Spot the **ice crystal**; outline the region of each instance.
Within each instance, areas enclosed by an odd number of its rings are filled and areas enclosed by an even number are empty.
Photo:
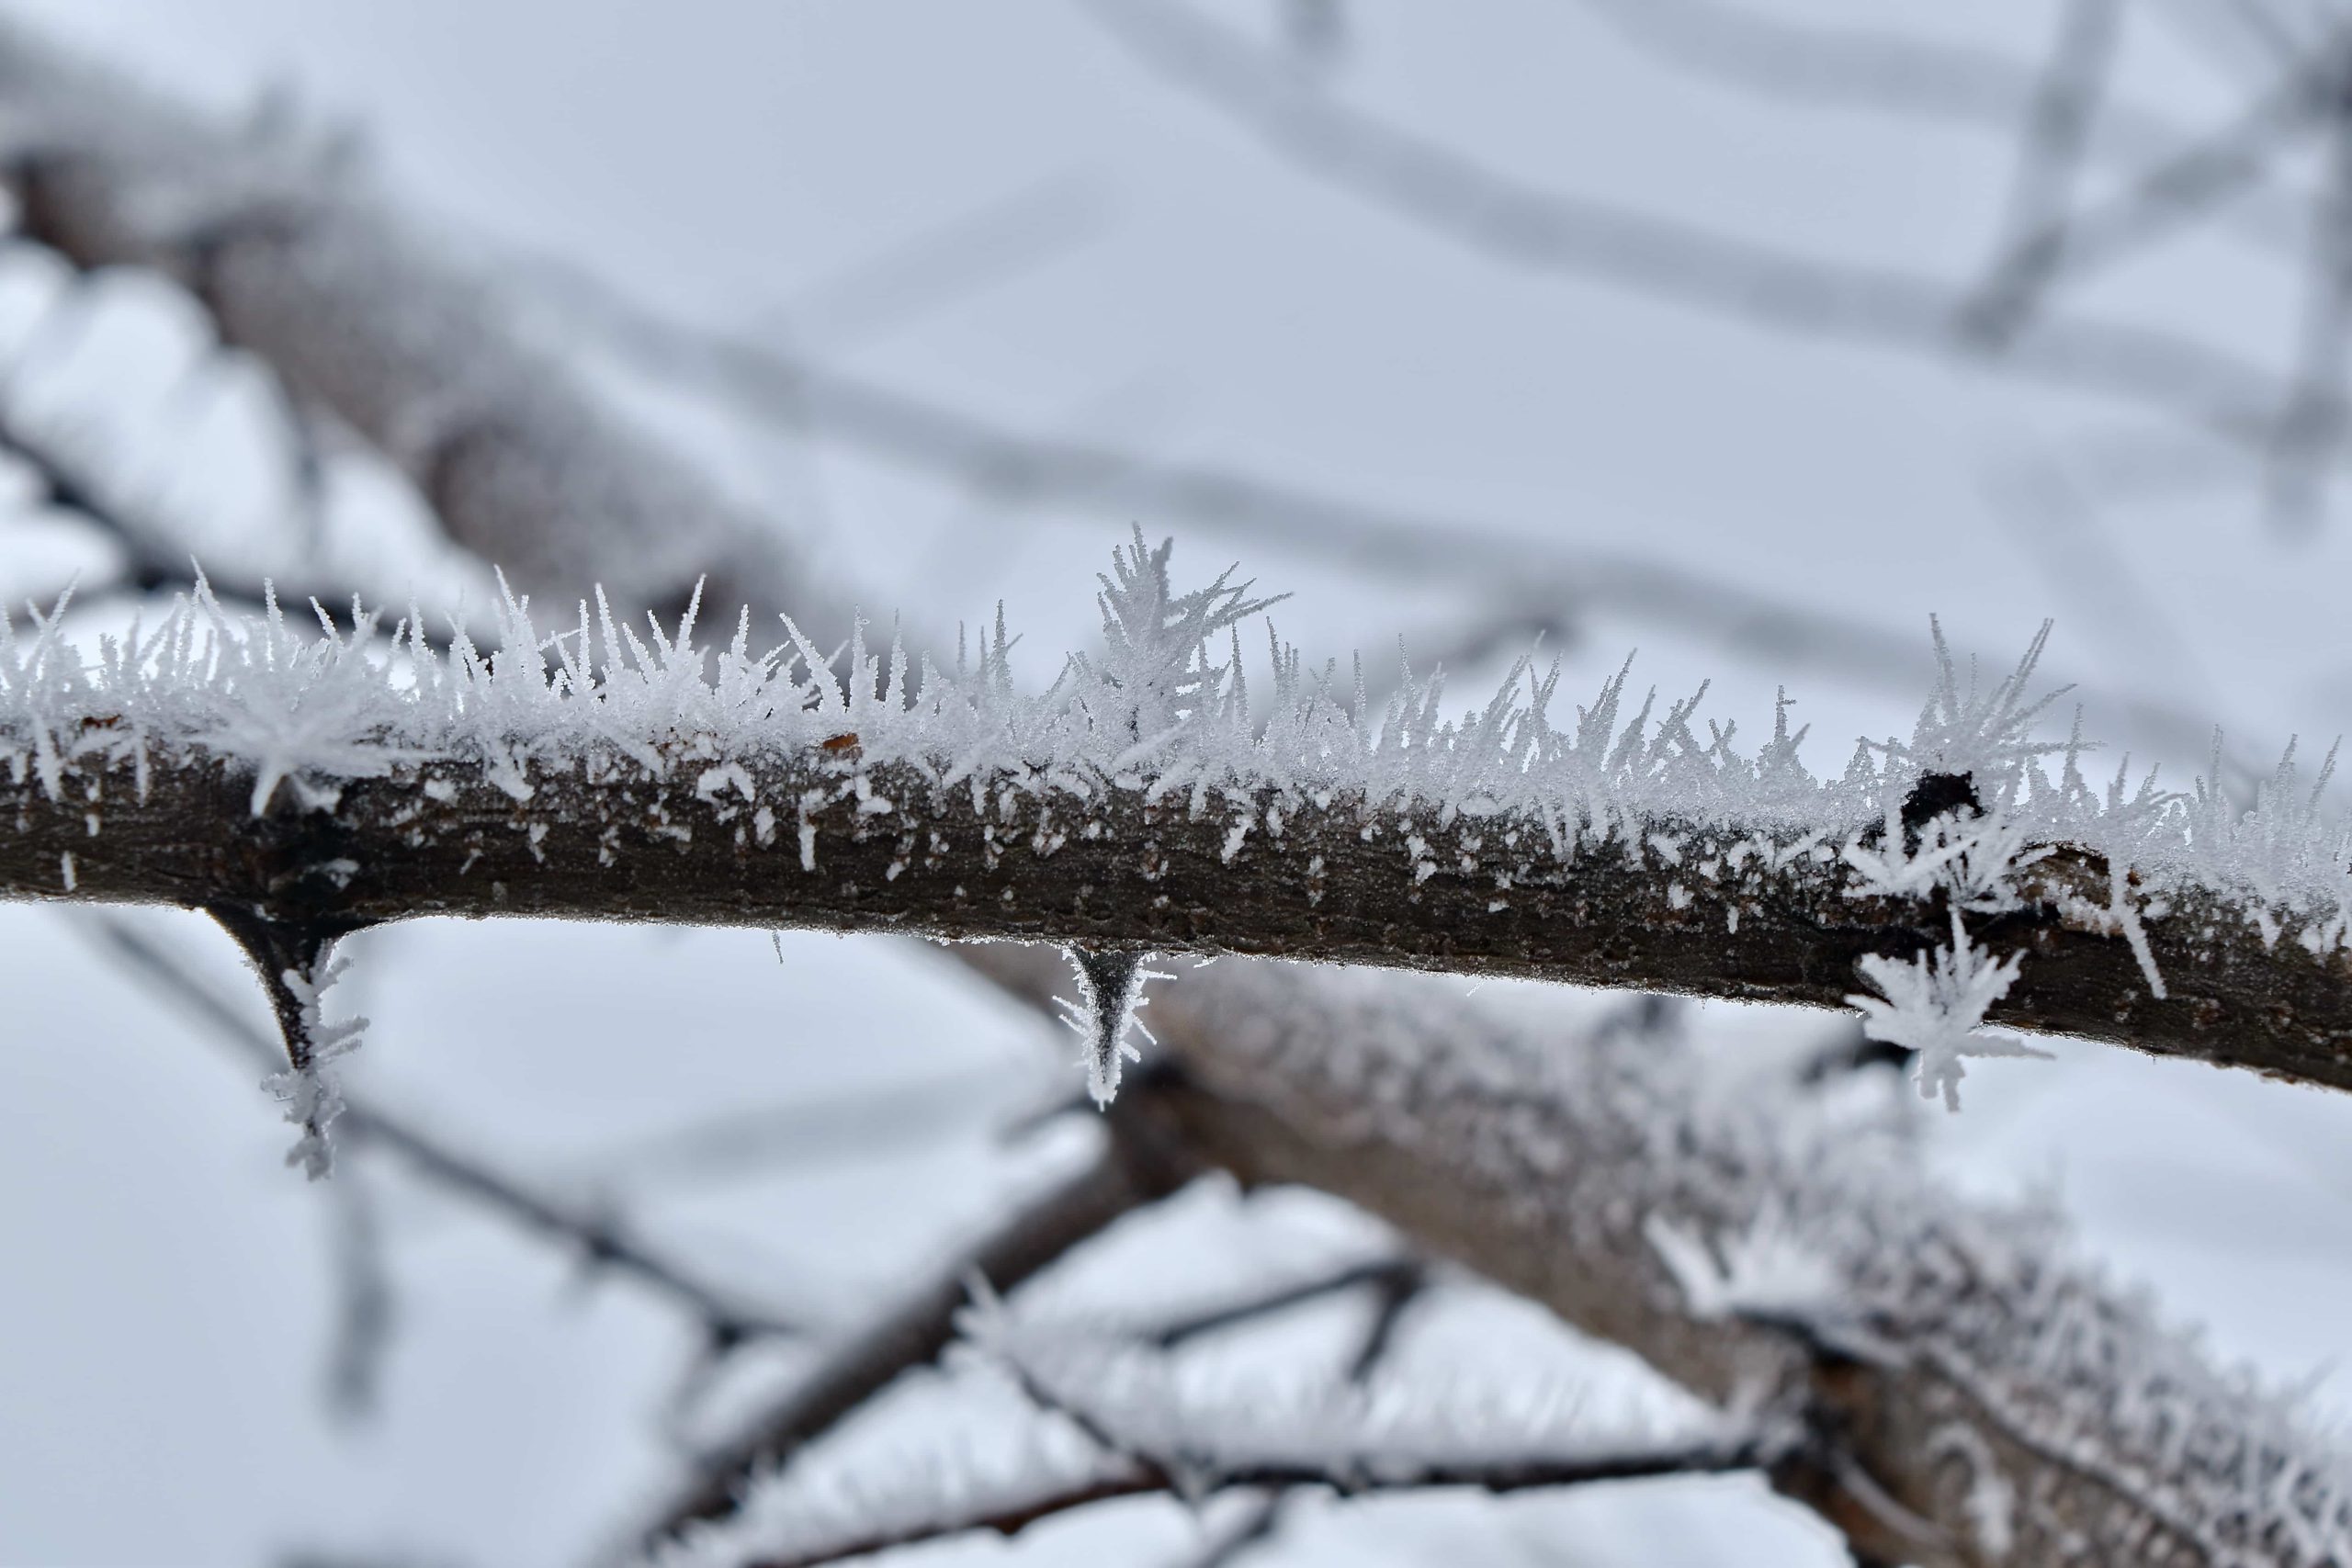
[[[1862,1011],[1867,1038],[1905,1047],[1917,1053],[1916,1076],[1921,1098],[1942,1097],[1949,1110],[1957,1111],[1965,1057],[2048,1057],[2008,1033],[1981,1030],[1986,1011],[2009,990],[2018,973],[2021,955],[2014,953],[1996,961],[1972,944],[1956,908],[1951,913],[1951,942],[1903,963],[1881,954],[1864,955],[1858,967],[1880,995],[1850,994],[1846,999]]]

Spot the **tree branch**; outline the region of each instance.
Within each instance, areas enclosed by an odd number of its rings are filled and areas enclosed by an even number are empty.
[[[1001,1371],[1054,1425],[1024,1443],[1018,1436],[957,1473],[938,1463],[896,1495],[813,1473],[783,1476],[760,1489],[743,1520],[688,1537],[675,1555],[680,1562],[795,1568],[983,1529],[1011,1535],[1043,1518],[1116,1497],[1164,1494],[1195,1499],[1227,1490],[1326,1489],[1348,1496],[1444,1487],[1506,1493],[1588,1483],[1770,1468],[1801,1438],[1786,1421],[1711,1414],[1661,1433],[1594,1433],[1582,1400],[1529,1398],[1523,1386],[1504,1399],[1441,1401],[1408,1414],[1371,1399],[1355,1383],[1289,1392],[1254,1386],[1247,1403],[1190,1388],[1172,1375],[1167,1358],[1115,1340],[1087,1345],[1083,1330],[1013,1324],[991,1304],[967,1311],[978,1356]]]
[[[868,1326],[822,1352],[815,1367],[779,1403],[747,1420],[734,1437],[700,1456],[686,1484],[640,1534],[647,1543],[665,1539],[695,1523],[727,1516],[754,1476],[779,1466],[906,1371],[934,1362],[955,1339],[956,1317],[976,1275],[1001,1292],[1013,1291],[1129,1213],[1170,1194],[1197,1169],[1187,1153],[1150,1122],[1158,1087],[1148,1081],[1133,1084],[1107,1118],[1104,1148],[1083,1168],[1029,1199],[976,1239],[926,1271],[904,1294],[874,1314]]]
[[[1909,957],[1940,942],[1945,922],[1936,896],[1882,897],[1837,848],[1868,840],[1868,819],[1825,824],[1809,835],[1640,813],[1598,841],[1557,849],[1546,816],[1460,818],[1438,801],[1404,803],[1246,784],[1219,791],[1214,810],[1127,787],[946,784],[935,769],[811,746],[793,753],[695,758],[659,775],[616,758],[599,776],[537,773],[525,802],[474,765],[388,765],[390,777],[350,779],[322,809],[285,801],[254,817],[251,764],[197,747],[181,759],[90,756],[60,764],[53,791],[19,751],[15,779],[0,773],[0,897],[255,909],[286,925],[364,924],[423,915],[616,919],[1135,945],[1170,953],[1231,953],[1510,976],[1739,999],[1844,1007],[1864,954]],[[1990,1020],[2352,1089],[2352,993],[2329,918],[2193,885],[2168,890],[2169,910],[2140,922],[2166,995],[2154,996],[2129,927],[2111,917],[2115,869],[2098,849],[2061,842],[2021,879],[2022,906],[1992,919],[1984,938],[2030,959]],[[60,727],[80,741],[114,733],[98,711]]]
[[[659,605],[684,602],[699,576],[732,598],[816,597],[783,537],[720,497],[685,467],[595,406],[513,328],[512,314],[482,284],[438,263],[353,186],[348,170],[253,141],[51,47],[13,21],[0,27],[0,92],[10,110],[2,157],[13,173],[23,233],[85,266],[150,266],[183,283],[210,312],[222,339],[265,359],[300,397],[317,400],[406,472],[452,537],[530,587],[561,601],[605,580]]]
[[[1465,1487],[1496,1495],[1615,1482],[1756,1471],[1771,1457],[1766,1444],[1744,1440],[1624,1446],[1613,1450],[1558,1459],[1532,1456],[1512,1460],[1432,1463],[1398,1460],[1398,1474],[1340,1476],[1324,1466],[1304,1461],[1252,1461],[1216,1471],[1204,1477],[1177,1476],[1148,1461],[1109,1466],[1110,1472],[1060,1483],[1044,1483],[989,1495],[980,1506],[925,1517],[881,1521],[820,1540],[803,1550],[750,1555],[741,1568],[814,1568],[897,1548],[978,1531],[1012,1537],[1047,1518],[1123,1497],[1180,1495],[1191,1501],[1231,1490],[1329,1488],[1350,1497]]]
[[[714,1344],[729,1347],[748,1337],[802,1334],[806,1327],[758,1305],[632,1236],[610,1218],[579,1213],[424,1129],[423,1125],[348,1087],[339,1127],[355,1144],[380,1145],[397,1155],[425,1180],[518,1226],[575,1250],[586,1260],[633,1278],[694,1315]],[[198,1018],[251,1062],[266,1066],[278,1055],[277,1047],[171,954],[119,917],[101,914],[85,929],[102,951]]]
[[[2070,1261],[2050,1215],[1975,1209],[1933,1188],[1873,1121],[1834,1117],[1808,1086],[1744,1084],[1738,1099],[1712,1091],[1703,1056],[1610,1031],[1571,1043],[1484,1011],[1450,987],[1265,964],[1222,964],[1157,998],[1153,1025],[1185,1077],[1170,1082],[1162,1105],[1205,1156],[1250,1184],[1299,1182],[1357,1202],[1429,1248],[1549,1306],[1572,1325],[1632,1348],[1678,1383],[1721,1401],[1759,1376],[1797,1400],[1819,1442],[1774,1475],[1781,1490],[1822,1513],[1868,1556],[1942,1568],[2086,1562],[2230,1562],[2302,1568],[2352,1551],[2352,1457],[2296,1424],[2287,1404],[2212,1367],[2197,1343],[2149,1320],[2144,1306]],[[969,958],[1041,1008],[1048,972],[980,948]]]
[[[1963,290],[1928,276],[1804,256],[1665,217],[1531,186],[1320,94],[1301,92],[1217,28],[1168,0],[1087,0],[1083,9],[1142,62],[1222,111],[1272,150],[1312,174],[1476,252],[1507,264],[1572,276],[1822,337],[1913,353],[1950,354],[1966,346]],[[2158,330],[2087,319],[2047,320],[2041,331],[1993,363],[2012,373],[2063,389],[2151,406],[2252,449],[2266,442],[2277,378],[2220,349]]]

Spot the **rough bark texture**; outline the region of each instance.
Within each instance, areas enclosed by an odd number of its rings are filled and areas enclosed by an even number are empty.
[[[620,919],[1108,943],[1499,975],[1741,999],[1837,1007],[1856,989],[1861,953],[1910,954],[1949,939],[1940,901],[1856,897],[1856,877],[1834,856],[1736,869],[1702,832],[1681,835],[1679,848],[1589,846],[1563,863],[1537,828],[1355,807],[1229,801],[1196,817],[1179,800],[1148,806],[1133,791],[1075,795],[937,786],[909,767],[864,765],[848,747],[744,765],[749,788],[687,754],[659,780],[628,762],[535,776],[530,798],[519,801],[467,765],[347,784],[332,810],[299,810],[286,789],[266,817],[250,815],[246,777],[201,757],[155,769],[142,799],[129,764],[69,772],[59,800],[33,778],[0,781],[0,897],[243,907],[283,923],[334,931],[422,915]],[[2157,1000],[2126,940],[2054,900],[2063,894],[2105,908],[2109,879],[2104,860],[2064,849],[2024,874],[2025,909],[1972,919],[1979,947],[2027,953],[2021,976],[1993,1020],[2352,1089],[2352,988],[2342,953],[2315,956],[2288,932],[2267,943],[2245,914],[2215,898],[2179,895],[2146,929],[2168,998]]]

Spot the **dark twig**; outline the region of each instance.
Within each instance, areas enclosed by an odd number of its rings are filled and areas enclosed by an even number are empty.
[[[1407,1258],[1382,1258],[1350,1263],[1298,1279],[1285,1280],[1263,1291],[1157,1324],[1148,1336],[1150,1344],[1170,1350],[1192,1341],[1276,1315],[1297,1307],[1364,1287],[1373,1288],[1384,1303],[1401,1294],[1409,1295],[1423,1280],[1422,1266]]]
[[[1194,1499],[1233,1489],[1329,1489],[1348,1497],[1448,1489],[1474,1489],[1495,1495],[1623,1481],[1759,1471],[1774,1461],[1777,1445],[1769,1438],[1750,1437],[1650,1445],[1635,1443],[1607,1452],[1552,1459],[1538,1455],[1478,1462],[1418,1462],[1386,1476],[1339,1471],[1304,1462],[1249,1461],[1203,1476],[1176,1474],[1149,1460],[1133,1460],[1130,1468],[1071,1482],[1045,1483],[1024,1496],[989,1498],[987,1507],[956,1517],[885,1523],[857,1536],[832,1540],[811,1551],[758,1557],[746,1568],[814,1568],[895,1548],[977,1531],[1011,1537],[1046,1518],[1122,1497],[1170,1495]]]
[[[984,1489],[958,1508],[899,1517],[848,1539],[830,1540],[808,1551],[757,1558],[759,1568],[805,1568],[893,1547],[983,1529],[1010,1536],[1044,1518],[1117,1497],[1166,1493],[1193,1500],[1238,1487],[1283,1495],[1312,1488],[1351,1497],[1405,1490],[1473,1488],[1495,1494],[1674,1475],[1716,1474],[1772,1467],[1792,1450],[1793,1435],[1769,1422],[1707,1435],[1593,1447],[1581,1452],[1463,1458],[1350,1449],[1351,1435],[1333,1434],[1333,1452],[1298,1457],[1260,1453],[1227,1461],[1216,1453],[1213,1440],[1202,1450],[1163,1451],[1125,1429],[1114,1410],[1079,1397],[1040,1372],[1010,1346],[982,1346],[1035,1406],[1072,1425],[1101,1454],[1100,1464],[1040,1481],[1029,1491]],[[1246,1518],[1224,1539],[1236,1549],[1261,1537]]]
[[[2064,235],[2075,184],[2109,73],[2120,30],[2121,0],[2066,0],[2058,39],[2027,115],[2010,205],[2007,248],[2012,263],[2022,256],[2047,257],[2053,265],[2064,242],[2041,243],[2041,235]],[[1995,289],[2000,289],[2002,302],[2015,301],[2032,285],[2034,276],[2013,278],[1996,269],[1995,284],[1977,303],[1987,321],[2006,321],[1995,307]]]
[[[1370,1282],[1375,1291],[1373,1310],[1344,1373],[1348,1384],[1359,1387],[1366,1384],[1393,1350],[1408,1313],[1425,1293],[1429,1283],[1428,1267],[1417,1259],[1399,1259]],[[1272,1490],[1254,1499],[1244,1513],[1217,1531],[1196,1553],[1186,1559],[1182,1568],[1227,1568],[1252,1548],[1278,1533],[1300,1494],[1299,1490]]]
[[[1130,1085],[1104,1119],[1108,1134],[1102,1150],[1084,1168],[1023,1202],[978,1238],[931,1268],[892,1304],[864,1318],[867,1325],[820,1355],[815,1366],[781,1402],[744,1423],[736,1435],[700,1457],[687,1483],[642,1535],[650,1541],[732,1511],[740,1489],[753,1474],[780,1464],[903,1373],[933,1362],[955,1340],[956,1319],[975,1274],[1003,1292],[1019,1287],[1125,1215],[1171,1192],[1192,1173],[1192,1162],[1150,1122],[1153,1096],[1149,1074]]]
[[[632,779],[540,772],[524,807],[484,771],[435,768],[427,793],[413,772],[345,781],[333,807],[252,815],[252,776],[200,751],[135,779],[131,760],[64,765],[53,797],[40,775],[1,780],[0,897],[96,903],[206,903],[352,926],[430,914],[482,918],[589,918],[1129,945],[1170,954],[1250,953],[1843,1008],[1863,954],[1909,955],[1934,942],[1935,908],[1913,894],[1881,898],[1856,865],[1805,857],[1689,882],[1652,838],[1629,855],[1556,858],[1538,829],[1498,841],[1511,818],[1448,821],[1435,801],[1282,800],[1283,834],[1236,831],[1225,816],[1193,818],[1128,791],[1087,798],[1088,834],[1048,834],[1069,807],[1050,790],[975,803],[910,762],[847,761],[813,745],[786,753],[742,752],[743,797],[805,805],[801,829],[737,844],[741,801],[676,790],[658,819],[620,810]],[[2243,885],[2178,886],[2143,949],[2079,908],[2112,897],[2106,859],[2081,844],[2053,843],[2019,888],[2025,906],[2000,918],[2001,942],[2035,946],[2023,983],[1989,1009],[1987,1020],[2352,1089],[2352,989],[2303,943],[2301,916],[2286,916],[2290,940],[2266,941],[2253,916],[2271,908]],[[1731,852],[1748,829],[1656,814],[1642,830],[1672,836],[1685,857]],[[1410,876],[1397,848],[1416,838],[1442,851]],[[2167,987],[2161,998],[2145,983],[2143,951]],[[85,818],[103,798],[104,833],[91,837]],[[861,808],[869,796],[896,803],[887,818]],[[321,874],[336,859],[354,863],[348,876]]]
[[[639,1280],[694,1314],[715,1342],[733,1343],[751,1337],[797,1334],[799,1325],[743,1303],[737,1295],[630,1237],[611,1222],[585,1217],[447,1145],[400,1113],[378,1105],[356,1089],[347,1089],[340,1130],[355,1144],[376,1144],[390,1149],[432,1184]],[[246,1019],[168,953],[118,916],[103,912],[74,924],[111,957],[161,991],[255,1063],[267,1064],[277,1051]]]
[[[1142,62],[1218,108],[1290,162],[1375,205],[1496,261],[1641,293],[1790,331],[1905,352],[1948,355],[1962,344],[1957,289],[1946,281],[1908,272],[1813,258],[1676,220],[1530,186],[1324,95],[1303,92],[1249,49],[1182,6],[1156,0],[1085,0],[1084,9]],[[2075,318],[2052,320],[1998,363],[2021,378],[2154,408],[2245,446],[2260,446],[2269,427],[2270,376],[2220,350],[2154,329]]]
[[[2014,238],[1963,314],[1970,331],[1986,345],[2012,349],[2026,321],[2061,280],[2077,280],[2161,238],[2267,177],[2285,141],[2326,109],[2339,68],[2332,62],[2296,69],[2222,131],[2162,161],[2097,207],[2070,214],[2021,210]]]

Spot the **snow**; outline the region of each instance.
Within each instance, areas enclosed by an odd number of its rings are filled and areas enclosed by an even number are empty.
[[[1085,807],[1113,792],[1244,807],[1271,793],[1268,823],[1346,795],[1366,814],[1417,807],[1451,825],[1540,834],[1561,861],[1611,843],[1674,863],[1693,828],[1736,840],[1729,854],[1782,867],[1804,855],[1842,854],[1873,892],[1908,897],[1948,885],[1970,909],[2001,908],[2004,879],[2038,858],[2029,844],[2072,840],[2129,865],[2148,895],[2196,885],[2224,894],[2318,954],[2345,945],[2351,880],[2345,820],[2300,783],[2291,747],[2267,786],[2241,805],[2211,775],[2186,794],[2086,783],[2079,766],[2090,742],[2034,740],[2028,727],[2049,703],[2021,699],[2041,645],[1987,693],[1961,689],[1949,664],[1910,740],[1861,741],[1843,775],[1818,780],[1804,769],[1781,702],[1771,739],[1751,757],[1736,749],[1736,723],[1692,728],[1703,690],[1657,715],[1655,692],[1626,714],[1630,660],[1564,728],[1552,722],[1558,674],[1522,658],[1484,706],[1445,718],[1443,673],[1409,682],[1377,713],[1270,633],[1272,700],[1257,709],[1241,670],[1237,619],[1265,607],[1226,582],[1179,596],[1166,584],[1167,547],[1146,554],[1138,541],[1102,595],[1108,653],[1074,655],[1044,694],[1015,691],[1001,615],[972,660],[944,670],[894,641],[886,658],[869,651],[860,626],[843,674],[786,618],[777,645],[755,651],[748,608],[724,647],[698,646],[692,606],[673,630],[616,623],[601,595],[571,629],[546,635],[527,599],[503,598],[496,651],[483,651],[456,621],[447,654],[432,648],[416,610],[384,636],[378,614],[356,605],[341,621],[313,603],[320,636],[302,635],[274,602],[258,616],[231,614],[200,584],[159,619],[86,655],[57,630],[63,605],[33,615],[29,636],[0,616],[0,762],[59,799],[63,764],[211,761],[251,777],[256,815],[284,788],[307,808],[331,808],[344,782],[419,768],[472,767],[524,802],[535,772],[628,763],[666,773],[665,743],[694,739],[702,792],[752,794],[742,761],[825,747],[854,761],[861,810],[893,809],[869,784],[876,765],[902,762],[979,802],[1010,790]],[[1989,804],[1982,818],[1938,821],[1910,848],[1889,829],[1918,778],[1963,771]],[[1406,876],[1433,863],[1418,833],[1407,840]],[[1231,633],[1232,657],[1213,661],[1208,636]]]

